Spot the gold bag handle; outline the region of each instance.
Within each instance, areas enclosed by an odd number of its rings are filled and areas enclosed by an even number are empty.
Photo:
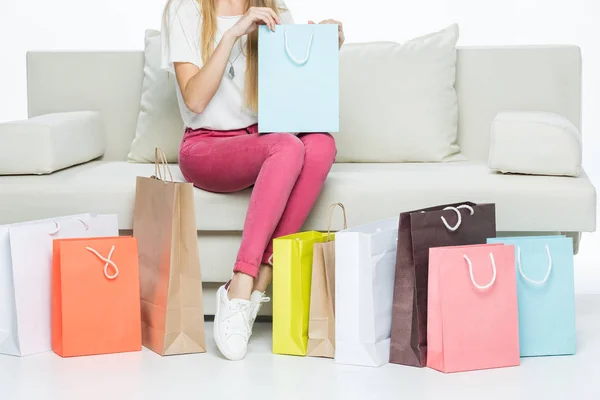
[[[170,182],[174,182],[172,174],[166,158],[166,156],[162,149],[156,146],[155,151],[155,177],[161,181]],[[167,172],[168,174],[169,180],[167,180]]]
[[[344,222],[343,229],[345,230],[348,228],[347,223],[347,216],[345,206],[341,203],[333,203],[328,207],[327,214],[328,225],[327,228],[327,241],[331,241],[331,224],[333,215],[333,211],[334,211],[336,207],[340,207],[343,213]]]

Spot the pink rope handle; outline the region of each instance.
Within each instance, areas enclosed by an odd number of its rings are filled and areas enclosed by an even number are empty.
[[[104,258],[99,252],[94,249],[90,247],[86,247],[86,250],[90,251],[95,255],[101,260],[105,262],[104,269],[104,274],[108,280],[114,280],[119,275],[119,271],[118,267],[111,259],[116,246],[113,245],[109,253],[107,258]],[[115,272],[113,275],[110,275],[108,271],[108,265],[112,266]]]

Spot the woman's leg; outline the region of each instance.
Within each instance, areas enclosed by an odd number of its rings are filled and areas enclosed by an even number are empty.
[[[242,133],[233,137],[185,137],[180,153],[180,167],[185,177],[199,187],[206,190],[216,192],[235,192],[254,185],[247,213],[240,247],[234,269],[235,274],[229,286],[225,285],[219,288],[216,294],[216,312],[213,327],[216,344],[223,355],[230,360],[241,360],[247,352],[247,343],[251,333],[251,326],[249,320],[252,304],[250,300],[254,278],[258,272],[263,253],[279,221],[303,166],[305,149],[303,144],[296,136],[285,134],[271,134],[267,135],[247,134]],[[213,132],[212,135],[227,135],[225,133]]]
[[[264,251],[286,207],[288,200],[304,164],[305,146],[297,137],[287,134],[271,134],[265,135],[245,134],[239,136],[220,138],[198,136],[183,143],[180,155],[180,167],[184,176],[196,186],[207,191],[226,193],[238,191],[254,185],[242,236],[242,242],[233,271],[247,276],[236,274],[232,283],[229,296],[233,298],[250,298],[253,279],[257,276]]]
[[[329,133],[312,133],[299,136],[304,145],[304,165],[289,197],[281,218],[270,239],[263,255],[261,273],[255,283],[254,289],[264,293],[271,280],[272,274],[270,270],[266,269],[273,252],[272,239],[298,232],[302,227],[314,205],[335,160],[336,152],[335,140]]]

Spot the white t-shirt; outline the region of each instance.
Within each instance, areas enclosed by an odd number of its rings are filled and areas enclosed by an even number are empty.
[[[257,123],[257,115],[245,106],[244,91],[246,67],[246,58],[245,54],[246,38],[244,35],[233,48],[219,88],[202,114],[197,114],[189,110],[185,104],[177,80],[173,79],[176,88],[180,112],[185,126],[194,129],[230,130],[241,129]],[[175,75],[174,63],[179,62],[191,63],[201,68],[203,66],[200,40],[202,19],[200,10],[197,0],[174,0],[167,11],[166,26],[163,22],[162,35],[162,67]],[[215,48],[221,40],[224,32],[236,24],[242,16],[218,17]],[[279,0],[279,7],[287,10],[280,14],[280,20],[282,24],[293,24],[293,19],[283,0]],[[228,72],[232,64],[235,71],[234,79],[230,78]]]

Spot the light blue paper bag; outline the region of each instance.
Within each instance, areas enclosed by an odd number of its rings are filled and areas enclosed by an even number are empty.
[[[489,238],[487,243],[502,243],[515,246],[519,318],[520,352],[522,357],[533,356],[569,355],[576,353],[576,336],[574,284],[573,249],[572,239],[561,236],[548,236],[544,237]]]
[[[339,70],[338,25],[278,25],[274,33],[265,26],[259,27],[258,96],[258,124],[260,133],[277,132],[301,133],[306,132],[339,132]]]

